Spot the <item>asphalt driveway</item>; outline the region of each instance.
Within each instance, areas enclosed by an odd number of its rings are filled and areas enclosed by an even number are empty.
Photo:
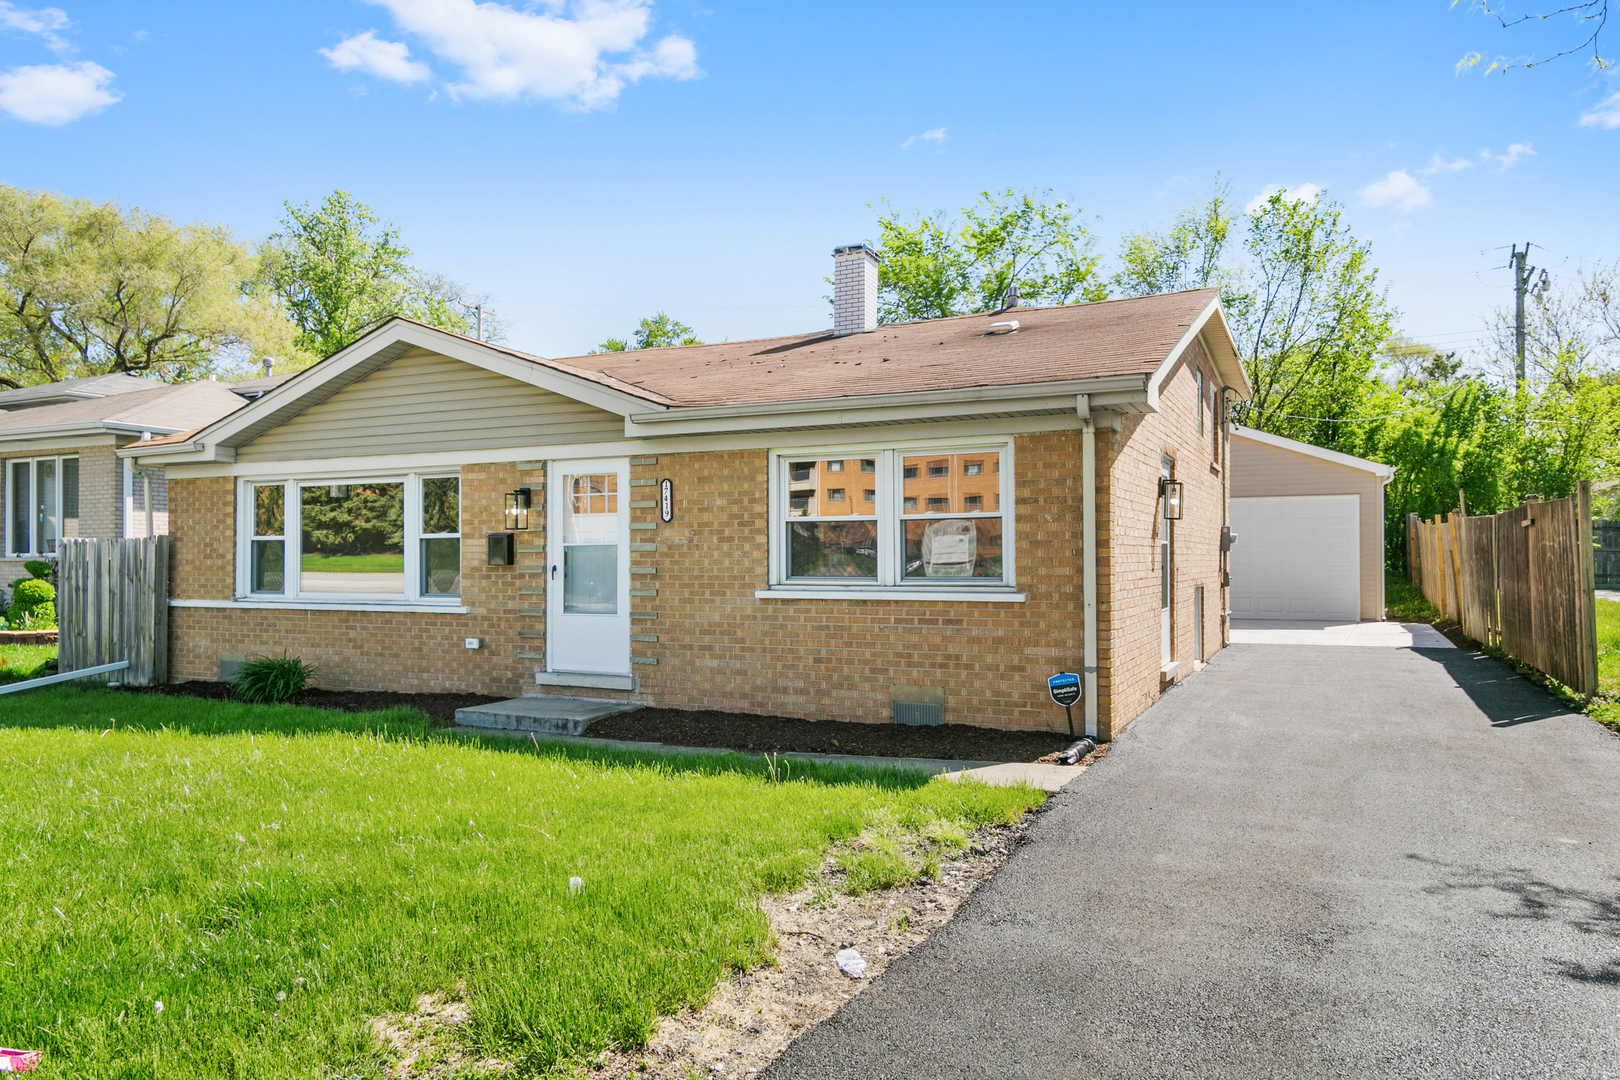
[[[1465,651],[1236,645],[1129,726],[1109,756],[1052,800],[1024,847],[937,933],[764,1071],[770,1080],[817,1077],[1281,1077],[1620,1077],[1620,741],[1490,660]]]

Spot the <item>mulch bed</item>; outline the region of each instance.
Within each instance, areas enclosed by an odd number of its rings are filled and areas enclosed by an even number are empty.
[[[726,712],[646,708],[592,722],[585,733],[591,737],[743,751],[820,753],[978,761],[1034,761],[1068,747],[1072,741],[1066,733],[1009,731],[956,724],[929,727],[795,719]],[[424,712],[440,726],[453,724],[455,709],[507,700],[480,694],[417,694],[380,691],[341,691],[310,689],[293,697],[289,703],[350,712],[376,711],[404,707]],[[230,699],[230,687],[223,682],[197,681],[131,689],[137,692],[222,700]]]
[[[455,709],[491,703],[508,699],[487,695],[442,693],[417,694],[380,691],[341,691],[310,689],[293,696],[288,703],[347,712],[371,712],[403,707],[413,709],[426,714],[442,725],[453,724]],[[231,699],[230,687],[227,683],[211,681],[194,681],[181,683],[129,689],[133,692],[153,693],[218,700]]]
[[[924,727],[893,724],[806,720],[724,712],[649,708],[599,719],[590,724],[585,734],[594,737],[757,752],[796,752],[983,761],[1031,761],[1069,746],[1073,741],[1066,733],[1010,731],[955,724]]]

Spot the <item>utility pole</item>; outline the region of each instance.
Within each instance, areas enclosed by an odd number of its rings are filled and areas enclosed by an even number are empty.
[[[457,301],[462,306],[475,314],[476,337],[481,343],[484,339],[483,330],[483,317],[486,312],[492,315],[498,314],[480,304],[468,304],[463,301]],[[1522,345],[1521,347],[1521,368],[1522,366]],[[1522,309],[1521,311],[1521,328],[1522,326]]]
[[[1521,390],[1526,380],[1525,350],[1526,346],[1525,301],[1527,289],[1536,268],[1527,266],[1527,258],[1530,245],[1527,241],[1522,251],[1514,244],[1510,266],[1514,274],[1515,308],[1515,338],[1516,378]]]

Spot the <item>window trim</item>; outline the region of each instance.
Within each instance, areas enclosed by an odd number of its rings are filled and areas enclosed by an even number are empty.
[[[60,555],[60,543],[67,538],[62,533],[65,519],[63,462],[71,460],[81,465],[79,500],[82,504],[82,455],[78,453],[52,455],[24,456],[0,459],[5,490],[4,507],[3,534],[0,538],[0,548],[8,559],[53,558]],[[11,479],[15,464],[26,462],[29,468],[29,492],[30,504],[34,502],[38,488],[38,464],[43,461],[54,461],[55,504],[57,508],[58,548],[56,552],[37,551],[40,523],[33,505],[29,509],[29,550],[12,550],[12,532],[15,486]],[[82,510],[74,519],[83,522]]]
[[[398,609],[429,610],[463,610],[461,595],[423,593],[421,578],[421,539],[449,536],[453,534],[425,534],[421,532],[422,480],[451,477],[461,481],[459,468],[398,473],[389,471],[357,473],[240,478],[237,489],[235,602],[262,606],[317,607],[321,609],[386,610]],[[367,593],[301,593],[298,588],[302,538],[300,492],[301,487],[341,485],[401,483],[404,488],[404,591],[398,595]],[[260,486],[281,486],[283,490],[283,592],[252,592],[251,566],[254,519],[253,488]],[[466,537],[458,500],[458,540]]]
[[[1015,466],[1012,436],[972,439],[883,441],[771,449],[768,458],[768,589],[756,591],[756,598],[806,598],[974,600],[1024,602],[1025,596],[1017,591]],[[932,452],[959,454],[979,452],[998,455],[995,474],[1006,479],[998,485],[1002,501],[999,510],[966,513],[949,517],[999,517],[1002,524],[1002,576],[999,580],[947,579],[905,579],[902,573],[904,524],[902,458]],[[825,459],[832,457],[877,459],[875,476],[879,562],[877,579],[852,577],[847,585],[830,578],[790,578],[787,573],[786,531],[790,460]],[[865,518],[873,515],[857,514],[848,517]],[[911,520],[929,515],[912,514]]]

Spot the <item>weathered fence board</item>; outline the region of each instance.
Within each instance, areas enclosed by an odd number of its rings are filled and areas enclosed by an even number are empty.
[[[1494,645],[1590,698],[1598,689],[1594,595],[1596,542],[1590,516],[1590,487],[1584,483],[1572,498],[1531,502],[1493,516],[1469,517],[1460,512],[1425,522],[1413,515],[1408,520],[1409,550],[1418,554],[1412,569],[1413,580],[1443,616],[1458,620],[1471,638]]]
[[[168,537],[121,540],[93,539],[66,539],[60,544],[58,574],[59,670],[70,671],[126,660],[131,664],[123,680],[131,685],[149,685],[166,681],[169,559]]]

